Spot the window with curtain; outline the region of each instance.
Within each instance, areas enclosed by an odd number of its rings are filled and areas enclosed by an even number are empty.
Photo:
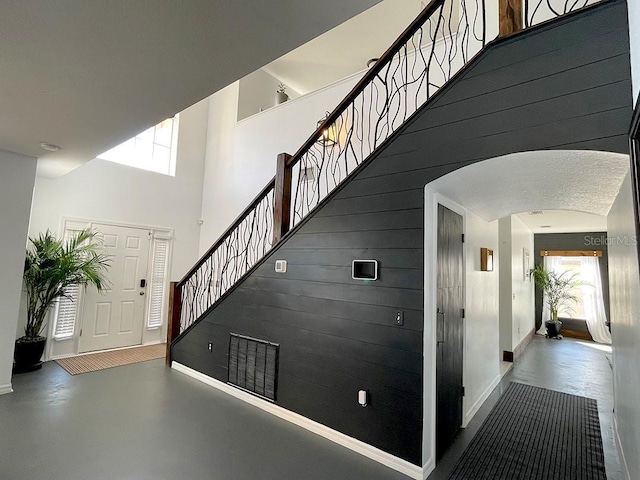
[[[552,270],[559,274],[568,270],[567,276],[577,274],[576,278],[583,281],[586,285],[575,287],[572,292],[575,296],[579,298],[580,302],[569,306],[561,307],[558,313],[560,317],[582,319],[586,320],[587,325],[590,335],[596,342],[610,344],[611,336],[607,326],[607,320],[604,305],[602,283],[598,258],[594,256],[565,257],[561,256],[548,256],[543,259],[546,270]],[[543,318],[548,318],[548,309],[545,302],[543,313]],[[543,322],[541,329],[545,327]]]

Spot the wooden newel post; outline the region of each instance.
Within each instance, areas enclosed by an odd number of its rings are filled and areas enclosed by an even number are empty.
[[[291,192],[292,174],[290,163],[291,155],[284,153],[280,153],[277,158],[277,164],[275,180],[274,199],[273,246],[289,231],[290,225]]]
[[[523,0],[499,0],[499,37],[505,37],[523,30]]]
[[[169,299],[168,320],[166,351],[166,364],[170,366],[171,364],[171,342],[179,335],[180,331],[181,301],[181,289],[178,285],[178,282],[170,282]]]

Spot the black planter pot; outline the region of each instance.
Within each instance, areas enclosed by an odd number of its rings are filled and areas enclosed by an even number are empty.
[[[551,321],[545,321],[545,325],[547,333],[545,337],[551,338],[562,339],[561,330],[562,326],[562,322],[560,321],[555,322]]]
[[[13,373],[21,373],[36,370],[42,367],[41,358],[43,354],[46,342],[46,337],[21,337],[15,341],[14,362]]]

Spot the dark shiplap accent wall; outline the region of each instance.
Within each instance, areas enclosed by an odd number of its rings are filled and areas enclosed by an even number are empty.
[[[229,331],[280,343],[280,366],[277,404],[418,465],[422,465],[422,394],[424,185],[455,169],[481,160],[518,151],[545,149],[592,149],[628,153],[627,131],[632,112],[626,4],[620,0],[497,43],[484,52],[460,77],[432,99],[366,167],[329,198],[301,227],[290,234],[253,273],[172,348],[172,359],[225,382]],[[352,259],[378,259],[380,266],[378,282],[352,281],[350,269]],[[370,403],[365,409],[356,402],[358,389],[370,390]],[[275,259],[288,260],[287,274],[274,273]],[[398,310],[404,311],[404,327],[394,326]],[[207,342],[213,342],[214,352],[208,353]]]
[[[608,253],[607,244],[608,241],[606,232],[581,232],[579,233],[535,234],[534,235],[534,255],[535,263],[543,263],[543,258],[540,254],[540,250],[603,250],[603,255],[599,259],[600,272],[602,281],[603,293],[603,299],[608,320],[610,318],[609,301]],[[540,328],[542,312],[542,292],[536,286],[535,293],[536,329]]]

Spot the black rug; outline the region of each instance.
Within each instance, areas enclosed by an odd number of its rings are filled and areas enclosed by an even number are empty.
[[[556,480],[606,480],[602,442],[596,400],[512,382],[499,400],[459,460],[448,480],[510,480],[533,479]]]

